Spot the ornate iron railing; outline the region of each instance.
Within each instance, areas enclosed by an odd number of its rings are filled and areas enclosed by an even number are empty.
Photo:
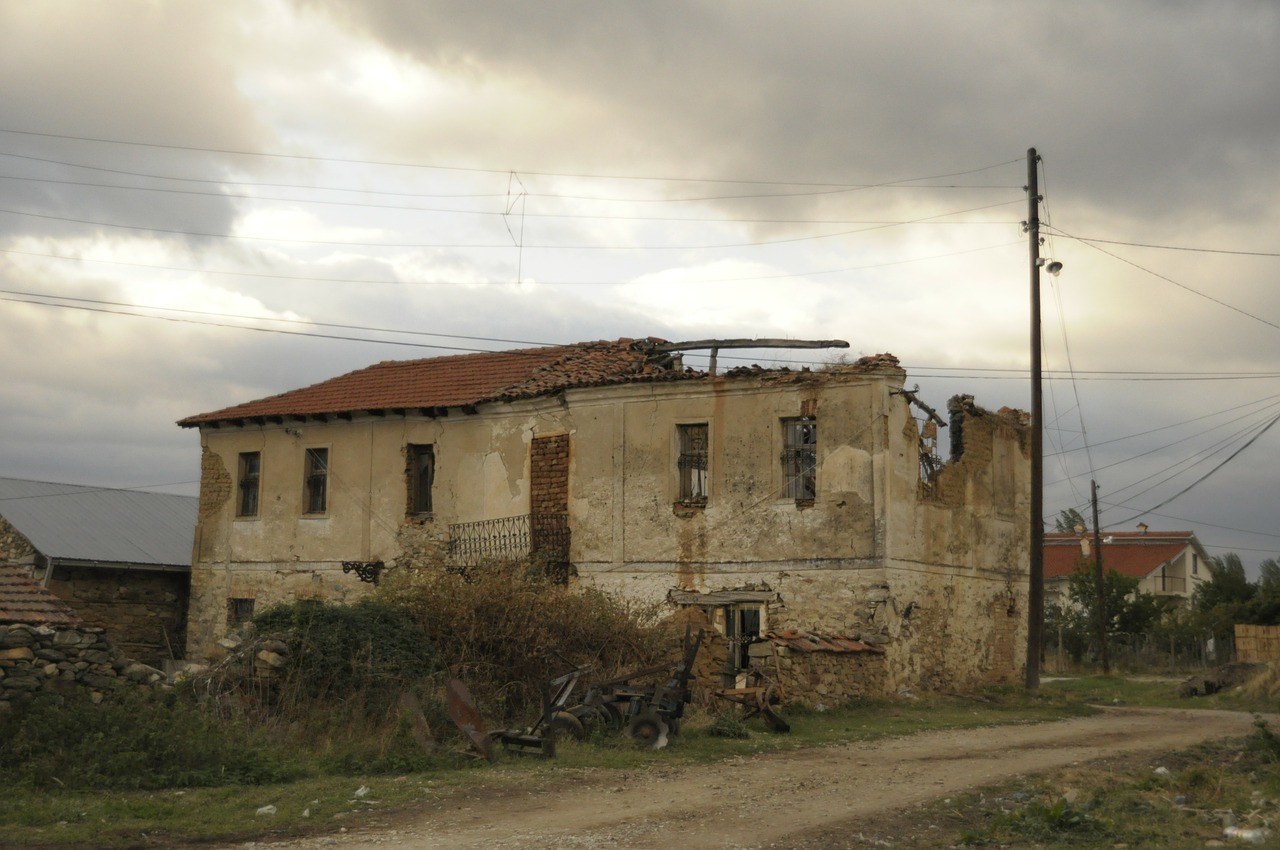
[[[476,566],[487,561],[513,560],[533,556],[545,558],[549,564],[568,563],[570,535],[567,514],[530,514],[474,522],[450,524],[448,550],[450,560],[458,566]]]

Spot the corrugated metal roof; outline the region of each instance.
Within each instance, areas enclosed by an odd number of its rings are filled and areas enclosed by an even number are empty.
[[[198,505],[197,497],[42,482],[0,477],[0,515],[30,542],[41,555],[58,560],[73,560],[164,567],[190,567]]]
[[[80,621],[68,606],[30,577],[27,567],[0,561],[0,623],[8,624],[21,623],[32,625],[54,624],[59,625],[78,625]]]
[[[880,653],[882,649],[846,636],[813,634],[796,629],[769,631],[765,637],[778,646],[805,652],[821,652],[844,653],[867,652]]]

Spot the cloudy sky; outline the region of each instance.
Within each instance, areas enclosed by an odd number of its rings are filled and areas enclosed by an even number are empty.
[[[1235,550],[1248,564],[1280,554],[1280,427],[1263,431],[1280,413],[1280,54],[1280,5],[1268,2],[662,2],[340,2],[336,0],[0,3],[0,476],[195,493],[199,435],[173,425],[178,418],[312,383],[381,360],[625,336],[845,338],[852,355],[893,352],[933,407],[964,391],[986,407],[1029,407],[1028,148],[1038,149],[1045,256],[1064,263],[1060,277],[1043,277],[1047,515],[1087,506],[1091,479],[1098,480],[1104,529],[1193,529],[1214,555]],[[828,352],[746,352],[747,362],[822,363]]]

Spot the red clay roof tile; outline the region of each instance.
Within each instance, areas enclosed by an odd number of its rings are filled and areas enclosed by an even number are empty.
[[[653,338],[644,340],[624,339],[403,361],[386,361],[307,387],[180,420],[178,424],[186,428],[223,421],[264,417],[318,415],[405,408],[424,409],[469,406],[487,402],[537,397],[570,388],[620,383],[638,380],[668,380],[697,375],[672,369],[668,356],[651,357],[651,345],[662,341]]]
[[[17,624],[42,625],[46,624],[67,625],[79,625],[79,620],[67,605],[31,577],[27,567],[0,561],[0,624]]]
[[[1104,570],[1113,570],[1127,576],[1144,578],[1193,545],[1193,533],[1180,532],[1104,532],[1102,547],[1102,561]],[[1072,575],[1082,556],[1079,536],[1068,533],[1045,533],[1044,573],[1045,579],[1055,579]],[[1091,553],[1087,562],[1092,565],[1094,559]],[[1093,544],[1091,535],[1088,539],[1091,548]]]

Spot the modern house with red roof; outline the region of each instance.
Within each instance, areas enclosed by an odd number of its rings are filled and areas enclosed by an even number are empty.
[[[951,400],[946,419],[904,388],[905,372],[890,354],[814,369],[714,368],[717,342],[669,343],[651,337],[379,363],[314,385],[188,417],[178,424],[200,431],[202,478],[188,623],[188,653],[196,658],[216,652],[215,642],[240,620],[271,603],[309,596],[341,601],[359,598],[387,571],[482,565],[505,558],[539,555],[570,582],[669,606],[699,608],[737,648],[784,629],[835,636],[874,647],[883,687],[950,687],[1017,676],[1024,656],[1029,527],[1029,462],[1025,414],[985,411],[964,395]],[[681,352],[712,348],[712,366],[706,372],[683,367]],[[732,675],[762,654],[729,651]],[[938,428],[950,428],[950,459],[937,457]]]
[[[1131,532],[1106,531],[1100,535],[1103,570],[1111,570],[1140,580],[1138,590],[1160,596],[1175,596],[1189,600],[1198,585],[1209,578],[1207,568],[1209,557],[1192,531],[1151,532],[1145,524],[1139,524],[1138,530]],[[1069,579],[1079,565],[1086,564],[1091,570],[1096,562],[1092,532],[1082,533],[1046,533],[1044,552],[1046,601],[1060,603],[1066,602]]]

